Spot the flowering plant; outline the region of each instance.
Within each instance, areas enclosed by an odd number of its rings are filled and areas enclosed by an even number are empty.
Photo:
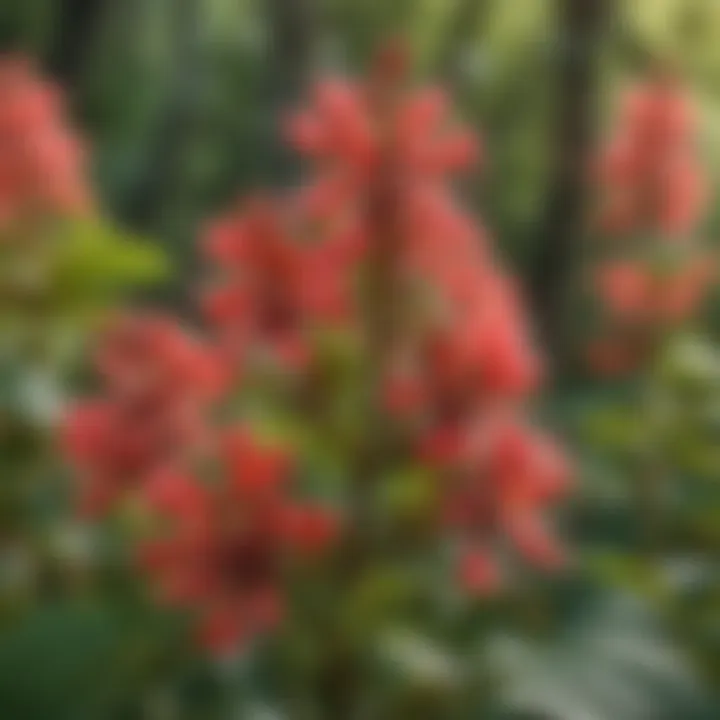
[[[367,82],[327,80],[315,86],[309,106],[287,120],[288,139],[313,165],[308,183],[279,197],[253,197],[209,225],[201,243],[212,269],[200,295],[206,329],[202,338],[168,317],[149,315],[117,318],[101,341],[96,363],[103,388],[99,398],[76,406],[64,424],[65,447],[82,480],[82,507],[99,516],[141,503],[151,523],[138,544],[139,561],[160,601],[192,609],[201,643],[218,654],[248,648],[274,628],[281,637],[298,626],[316,630],[311,642],[318,656],[311,682],[339,718],[349,709],[363,651],[398,610],[433,598],[437,572],[456,579],[460,597],[496,592],[518,557],[543,567],[557,567],[565,554],[546,523],[546,513],[566,491],[570,472],[561,449],[529,421],[528,401],[541,379],[540,359],[534,349],[517,288],[492,253],[488,234],[464,215],[448,186],[452,176],[476,163],[481,153],[471,134],[453,117],[442,91],[411,90],[403,52],[393,47],[380,55]],[[330,594],[332,611],[321,617],[300,599],[309,584]],[[390,601],[377,600],[389,569],[406,584]]]
[[[0,470],[4,479],[0,493],[0,513],[3,523],[0,565],[21,568],[4,586],[0,606],[0,622],[14,615],[17,598],[34,599],[50,566],[57,561],[54,544],[45,540],[68,527],[63,512],[40,510],[45,499],[57,491],[54,432],[65,403],[68,376],[75,368],[86,335],[122,289],[153,280],[163,272],[163,260],[155,249],[128,237],[102,220],[87,177],[84,149],[72,125],[59,90],[24,57],[0,57]]]
[[[703,212],[705,201],[705,180],[697,156],[697,113],[677,80],[668,74],[660,74],[628,93],[624,101],[618,128],[600,157],[601,226],[615,242],[612,257],[603,259],[596,271],[596,284],[610,328],[607,336],[592,347],[593,360],[600,370],[630,370],[651,361],[670,335],[696,314],[715,279],[716,270],[714,257],[694,236]]]
[[[591,347],[591,358],[597,370],[605,374],[634,375],[635,382],[591,414],[589,425],[592,443],[602,449],[603,461],[623,470],[632,482],[628,484],[627,518],[635,552],[621,561],[627,568],[626,578],[632,586],[641,572],[654,579],[652,585],[673,598],[669,605],[679,618],[683,599],[662,567],[664,557],[687,554],[698,566],[717,544],[713,534],[697,530],[708,526],[707,515],[716,495],[717,456],[714,450],[712,410],[715,394],[716,352],[710,340],[687,328],[692,323],[699,324],[703,303],[713,289],[717,268],[713,251],[696,237],[706,202],[704,171],[698,157],[698,119],[696,110],[676,77],[659,72],[625,96],[617,127],[600,157],[601,227],[608,232],[610,249],[595,271],[606,336]]]

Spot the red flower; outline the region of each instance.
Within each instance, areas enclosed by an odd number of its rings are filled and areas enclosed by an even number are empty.
[[[540,374],[540,362],[530,343],[510,286],[486,278],[463,303],[448,306],[448,313],[434,329],[428,329],[418,344],[410,351],[410,359],[390,374],[386,391],[389,410],[393,407],[398,414],[412,416],[419,431],[418,445],[421,458],[436,465],[451,466],[463,461],[470,449],[478,420],[492,415],[497,409],[520,401],[536,387]]]
[[[419,173],[425,176],[450,172],[466,168],[478,159],[477,144],[473,136],[463,129],[450,125],[447,101],[441,90],[431,89],[412,94],[400,101],[389,128],[380,122],[374,107],[373,88],[356,85],[342,81],[324,81],[316,86],[311,107],[291,118],[288,124],[288,136],[291,143],[301,152],[320,162],[334,164],[347,170],[357,177],[365,177],[368,171],[378,167],[386,150],[386,136],[393,139],[397,158],[408,175]]]
[[[163,600],[192,607],[200,613],[199,634],[202,642],[211,649],[222,652],[276,624],[281,617],[283,602],[282,585],[283,571],[288,563],[322,552],[337,532],[337,521],[329,511],[292,500],[288,493],[289,459],[280,449],[257,442],[245,429],[224,434],[220,444],[222,476],[217,482],[204,484],[191,477],[171,473],[160,474],[147,488],[149,501],[162,520],[165,533],[141,547],[141,558]]]
[[[382,96],[387,89],[379,86],[393,84],[381,78],[376,82],[363,85],[340,81],[324,81],[316,86],[310,107],[289,119],[287,134],[291,144],[318,164],[319,174],[302,194],[305,211],[312,217],[326,218],[340,214],[355,216],[363,212],[363,201],[369,189],[387,169],[388,159],[393,166],[393,173],[403,184],[403,198],[409,202],[416,190],[428,183],[436,183],[445,175],[465,169],[477,161],[479,154],[475,138],[465,129],[450,121],[446,100],[440,90],[434,89],[385,100]],[[378,107],[385,104],[393,105],[389,112],[380,112]]]
[[[499,568],[492,554],[482,549],[475,548],[466,552],[460,559],[458,570],[459,582],[462,588],[469,593],[487,596],[498,590],[502,582]]]
[[[222,387],[222,369],[214,356],[195,340],[181,331],[173,322],[160,317],[121,318],[112,324],[99,351],[98,367],[105,386],[105,397],[76,406],[70,411],[63,427],[63,435],[68,456],[80,472],[83,480],[83,505],[88,512],[101,513],[109,509],[111,503],[145,480],[160,467],[174,463],[191,452],[202,440],[205,434],[203,412]]]
[[[703,209],[705,197],[703,175],[695,156],[694,139],[697,124],[692,106],[675,80],[661,77],[628,93],[616,136],[605,151],[600,160],[600,176],[605,194],[605,205],[602,223],[608,230],[622,234],[658,233],[666,237],[682,239],[694,228]]]
[[[633,346],[632,337],[629,341],[622,337],[599,338],[591,343],[587,351],[587,358],[590,366],[597,374],[608,377],[624,375],[637,368],[643,353]]]
[[[665,325],[681,323],[691,317],[705,297],[716,272],[713,259],[699,256],[683,262],[678,260],[673,268],[654,270],[641,260],[612,262],[602,267],[598,275],[598,287],[608,310],[619,319],[626,323]]]
[[[374,76],[365,85],[331,81],[317,85],[309,108],[288,123],[292,143],[313,160],[314,176],[297,191],[275,200],[256,199],[210,226],[203,243],[217,275],[203,298],[206,315],[233,363],[255,367],[254,360],[268,356],[311,380],[312,395],[323,392],[324,372],[309,373],[317,329],[338,328],[353,334],[363,362],[371,362],[368,393],[373,399],[382,382],[399,437],[441,474],[440,505],[466,554],[457,577],[471,592],[488,591],[500,582],[493,547],[508,537],[523,555],[542,565],[554,565],[561,555],[543,524],[546,510],[562,496],[568,475],[561,453],[550,441],[506,417],[518,417],[542,375],[519,292],[493,256],[488,233],[466,216],[447,188],[450,177],[479,160],[477,143],[451,114],[440,91],[405,92],[399,56],[387,54]],[[162,596],[199,610],[203,642],[221,650],[276,623],[282,611],[284,569],[295,560],[322,551],[337,533],[337,519],[325,510],[293,500],[288,485],[289,468],[285,454],[261,444],[245,431],[213,433],[220,447],[220,473],[208,463],[192,463],[192,449],[201,438],[185,435],[184,414],[201,420],[208,399],[197,373],[207,367],[170,332],[153,330],[108,344],[99,359],[109,398],[76,415],[69,443],[77,463],[111,501],[128,484],[141,482],[166,531],[144,546],[142,555]],[[201,468],[211,477],[199,479],[184,467]],[[158,444],[155,430],[168,440]]]
[[[508,538],[523,558],[541,567],[555,567],[563,562],[564,551],[547,527],[546,513],[568,490],[571,474],[568,463],[558,445],[549,438],[515,421],[505,420],[486,427],[481,436],[475,467],[462,473],[455,483],[448,499],[447,520],[459,535],[470,556],[462,559],[461,571],[468,584],[474,578],[479,589],[490,589],[497,578],[491,558],[492,550],[504,537]],[[480,582],[481,568],[487,577],[485,583]]]
[[[400,328],[386,373],[384,396],[387,408],[409,429],[420,459],[447,473],[449,482],[483,465],[470,498],[452,490],[446,502],[463,510],[477,506],[481,484],[495,500],[471,517],[473,533],[509,535],[524,554],[547,566],[553,564],[551,536],[542,534],[541,510],[555,502],[568,475],[559,450],[531,432],[504,426],[492,432],[494,446],[488,449],[487,428],[496,416],[518,406],[536,387],[541,375],[540,360],[533,347],[518,292],[491,255],[488,235],[462,212],[447,190],[448,177],[478,161],[477,143],[451,116],[445,96],[436,89],[404,93],[395,72],[380,72],[366,86],[321,85],[311,109],[298,116],[290,127],[293,143],[316,162],[319,174],[304,198],[311,213],[327,222],[338,216],[356,221],[368,253],[366,260],[395,263],[389,270],[409,297],[413,329]],[[486,548],[473,537],[472,550],[458,573],[462,584],[475,591],[496,586],[499,574]]]
[[[652,279],[645,264],[631,261],[619,261],[601,267],[598,273],[597,280],[598,288],[606,305],[611,312],[627,320],[636,320],[641,319],[654,310],[652,286]]]
[[[699,310],[715,277],[715,261],[690,240],[691,233],[697,226],[705,203],[704,176],[694,148],[697,125],[694,109],[676,79],[660,75],[627,95],[616,133],[601,157],[600,178],[604,204],[601,225],[608,233],[626,237],[636,235],[635,248],[629,248],[628,256],[603,261],[596,273],[596,286],[606,312],[604,335],[615,339],[594,342],[587,356],[598,371],[613,374],[635,369],[651,358],[671,330],[688,320]]]
[[[39,78],[30,63],[21,58],[6,57],[0,59],[0,230],[32,214],[68,214],[87,212],[91,205],[91,195],[85,181],[81,147],[78,139],[72,134],[64,117],[58,92],[53,86]]]
[[[344,270],[351,256],[349,235],[340,233],[322,242],[302,244],[292,233],[295,218],[280,206],[265,200],[258,200],[249,204],[245,211],[221,220],[212,226],[206,237],[205,244],[208,255],[218,266],[219,281],[203,297],[206,314],[226,345],[234,354],[242,356],[252,352],[269,353],[288,367],[302,368],[309,355],[309,332],[318,322],[341,320],[349,311],[349,297]],[[298,233],[303,228],[296,222]]]

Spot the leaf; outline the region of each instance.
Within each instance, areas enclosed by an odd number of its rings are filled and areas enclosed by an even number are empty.
[[[437,507],[439,482],[432,470],[418,466],[401,467],[386,477],[379,483],[380,493],[380,500],[385,510],[394,516],[407,519],[426,517],[430,511]]]
[[[634,556],[627,553],[617,552],[599,553],[588,562],[598,577],[611,586],[626,588],[632,592],[640,593],[646,597],[661,600],[667,596],[668,590],[660,569],[655,563],[642,556]]]
[[[720,351],[705,338],[694,336],[682,336],[674,341],[666,351],[661,361],[661,373],[665,379],[683,384],[717,387],[720,382]]]
[[[414,684],[426,686],[445,687],[454,685],[461,679],[462,671],[460,662],[438,643],[413,631],[396,628],[381,638],[379,650],[380,655],[397,674]]]
[[[102,684],[112,656],[113,629],[107,615],[96,608],[73,607],[67,606],[44,609],[29,615],[18,625],[4,633],[0,647],[0,706],[5,717],[26,720],[42,720],[47,717],[56,720],[75,720],[83,706]]]
[[[119,290],[132,285],[144,285],[164,278],[168,272],[167,262],[162,252],[151,244],[125,234],[109,225],[96,220],[68,223],[57,242],[54,271],[55,291],[61,301],[81,304],[110,296]]]
[[[586,435],[590,441],[600,446],[622,452],[633,452],[642,446],[646,438],[646,427],[639,415],[628,407],[619,405],[596,410],[588,420],[585,427]]]
[[[0,637],[0,707],[2,716],[16,720],[93,720],[97,718],[124,717],[115,711],[142,702],[150,690],[165,682],[175,680],[186,658],[177,618],[167,612],[161,613],[115,596],[112,603],[95,599],[59,601],[30,609],[12,625],[3,627]]]
[[[557,720],[652,720],[701,718],[707,709],[704,698],[690,672],[685,659],[663,634],[646,606],[624,594],[607,592],[577,617],[567,621],[558,635],[547,640],[534,640],[511,634],[497,635],[484,651],[485,660],[503,679],[499,704],[505,717],[516,717],[522,713]]]

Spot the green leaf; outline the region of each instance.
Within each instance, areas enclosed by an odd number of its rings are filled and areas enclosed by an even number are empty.
[[[5,717],[26,720],[41,720],[48,717],[57,720],[75,720],[104,682],[112,656],[113,644],[117,640],[107,614],[94,607],[58,607],[44,609],[27,616],[24,621],[4,633],[0,647],[0,706]]]
[[[110,297],[118,291],[127,287],[153,283],[166,277],[168,273],[167,262],[161,250],[149,243],[123,233],[110,225],[95,220],[69,223],[62,232],[56,247],[54,274],[55,291],[62,303],[83,304]]]
[[[500,703],[506,717],[547,717],[556,720],[622,720],[700,718],[707,709],[705,700],[688,668],[688,663],[664,634],[647,606],[624,594],[605,593],[588,606],[581,614],[567,621],[555,638],[537,641],[510,634],[496,636],[484,650],[485,661],[503,680]]]
[[[381,658],[401,677],[413,684],[428,685],[440,687],[453,686],[460,682],[464,671],[461,662],[451,654],[449,650],[430,638],[418,634],[408,629],[394,628],[381,636],[379,651]]]
[[[389,474],[379,483],[380,493],[380,501],[387,512],[396,517],[409,519],[426,517],[437,505],[438,499],[439,483],[435,473],[428,469],[420,466],[409,466],[397,470]]]
[[[585,427],[585,434],[590,441],[603,447],[622,452],[631,452],[640,448],[646,440],[647,427],[640,415],[629,407],[619,405],[596,410],[587,421]]]

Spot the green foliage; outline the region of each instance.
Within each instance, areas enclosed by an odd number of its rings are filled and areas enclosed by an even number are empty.
[[[58,241],[56,263],[51,293],[56,296],[59,303],[56,307],[62,308],[67,304],[68,308],[82,312],[95,309],[117,297],[118,293],[130,287],[148,285],[168,276],[168,268],[162,253],[150,243],[120,232],[115,228],[99,220],[83,220],[70,223],[64,228]]]
[[[68,499],[50,435],[77,373],[77,352],[100,319],[131,289],[143,290],[168,276],[168,264],[180,268],[178,295],[186,296],[184,271],[196,266],[190,242],[204,218],[252,179],[275,185],[296,171],[268,141],[293,93],[282,87],[282,61],[263,1],[189,0],[199,13],[188,44],[179,40],[178,1],[109,1],[83,41],[83,68],[69,99],[93,142],[102,200],[131,231],[122,231],[103,218],[68,221],[34,244],[0,247],[0,536],[0,665],[0,716],[9,720],[84,720],[136,718],[305,718],[279,700],[271,671],[250,673],[241,665],[220,670],[177,649],[179,630],[154,614],[121,605],[114,588],[90,600],[46,554],[53,533],[65,520]],[[588,382],[572,388],[572,402],[552,415],[569,432],[580,469],[576,496],[567,514],[568,533],[592,582],[560,583],[551,591],[530,582],[513,597],[479,605],[464,623],[454,597],[443,618],[433,618],[434,634],[417,634],[414,586],[428,580],[443,591],[447,571],[439,557],[410,577],[398,577],[391,558],[348,602],[347,619],[362,633],[371,617],[392,610],[399,623],[388,627],[380,647],[369,649],[378,685],[399,707],[394,717],[466,717],[444,697],[460,683],[472,717],[565,720],[692,719],[702,717],[703,694],[688,676],[685,653],[710,685],[720,682],[720,593],[717,573],[720,539],[720,359],[712,340],[681,338],[660,362],[650,388],[627,387],[618,393],[600,392]],[[319,0],[307,3],[313,10],[312,64],[353,69],[387,33],[407,31],[426,75],[438,75],[455,85],[466,120],[486,134],[491,187],[471,177],[465,188],[469,202],[481,206],[506,255],[518,268],[530,268],[547,185],[553,57],[557,51],[552,0],[483,0],[477,23],[454,37],[454,17],[463,0]],[[714,0],[617,0],[617,17],[605,45],[604,108],[613,104],[619,86],[651,56],[670,59],[685,71],[701,100],[706,126],[703,148],[713,178],[720,176],[720,4]],[[331,500],[342,484],[342,453],[357,441],[356,399],[363,389],[340,338],[329,339],[323,381],[337,388],[320,431],[311,431],[301,416],[271,415],[265,386],[242,408],[266,434],[303,446],[307,466],[298,468],[317,495]],[[63,4],[49,0],[3,0],[0,4],[0,42],[52,59]],[[426,469],[396,467],[379,488],[387,513],[403,518],[415,542],[422,542],[422,519],[435,501]],[[662,538],[645,548],[639,478],[657,462]],[[312,678],[305,634],[327,631],[321,616],[286,648],[300,697]],[[26,594],[7,571],[18,536],[36,557],[41,581]],[[321,615],[327,588],[308,587],[305,601]],[[465,641],[466,652],[457,657],[447,650],[453,633]],[[440,66],[444,47],[459,59],[457,71]],[[154,233],[170,258],[134,234]],[[707,235],[716,235],[720,214],[715,209]],[[117,570],[105,557],[100,575]],[[139,213],[148,191],[155,202]],[[482,654],[478,649],[490,635],[493,641]]]
[[[502,717],[550,717],[562,720],[621,718],[709,718],[707,704],[699,699],[698,690],[684,660],[673,644],[658,627],[651,610],[623,594],[599,593],[564,621],[562,633],[547,640],[534,640],[513,635],[499,635],[486,650],[494,667],[498,667],[505,681],[501,693]]]

